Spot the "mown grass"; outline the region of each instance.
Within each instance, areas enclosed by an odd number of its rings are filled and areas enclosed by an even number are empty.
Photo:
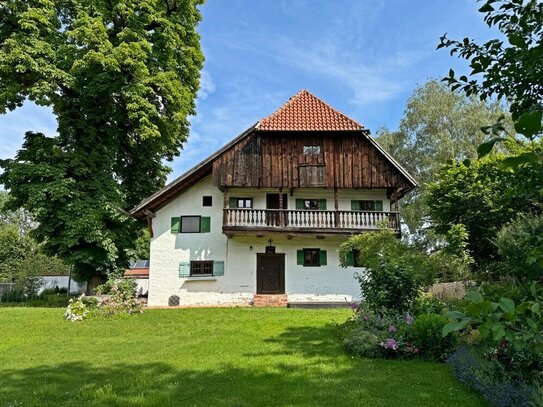
[[[446,365],[414,361],[365,360],[346,355],[337,340],[334,323],[344,322],[350,312],[346,310],[257,309],[212,309],[148,310],[143,314],[124,318],[73,323],[62,320],[62,309],[2,308],[0,312],[0,406],[294,406],[485,406],[478,396],[452,378]]]

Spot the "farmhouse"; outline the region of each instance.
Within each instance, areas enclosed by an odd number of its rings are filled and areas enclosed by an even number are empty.
[[[135,217],[147,220],[152,235],[149,278],[149,305],[195,305],[263,303],[293,304],[323,302],[348,302],[359,300],[359,287],[354,275],[361,270],[354,254],[350,258],[350,267],[340,268],[337,247],[352,234],[371,232],[384,225],[400,234],[398,200],[417,186],[416,181],[386,152],[370,137],[368,129],[339,112],[306,90],[302,90],[272,114],[259,121],[218,151],[134,208],[132,212]]]

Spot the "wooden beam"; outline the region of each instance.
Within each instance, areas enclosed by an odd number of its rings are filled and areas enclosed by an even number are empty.
[[[334,187],[334,204],[335,208],[334,219],[335,227],[338,227],[339,223],[338,201],[338,188],[336,187]]]
[[[151,238],[155,237],[153,235],[152,221],[152,217],[148,215],[146,216],[148,231],[149,233]]]

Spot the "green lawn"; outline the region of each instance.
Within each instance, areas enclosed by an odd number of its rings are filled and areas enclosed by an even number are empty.
[[[335,337],[334,322],[343,322],[350,313],[346,310],[259,309],[246,308],[218,309],[149,310],[143,314],[125,318],[74,323],[63,321],[61,309],[15,308],[0,308],[0,406],[207,406],[445,406],[460,405],[464,407],[485,405],[480,398],[451,377],[446,366],[432,363],[405,361],[364,360],[346,355]]]

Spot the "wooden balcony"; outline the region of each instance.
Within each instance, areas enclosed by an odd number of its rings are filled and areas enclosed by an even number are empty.
[[[400,234],[400,227],[399,212],[365,211],[337,211],[315,210],[289,210],[255,209],[237,209],[225,208],[223,214],[223,232],[228,235],[241,234],[255,234],[260,235],[278,233],[290,235],[300,234],[329,235],[347,235],[381,229],[383,225],[391,229],[396,233]]]

